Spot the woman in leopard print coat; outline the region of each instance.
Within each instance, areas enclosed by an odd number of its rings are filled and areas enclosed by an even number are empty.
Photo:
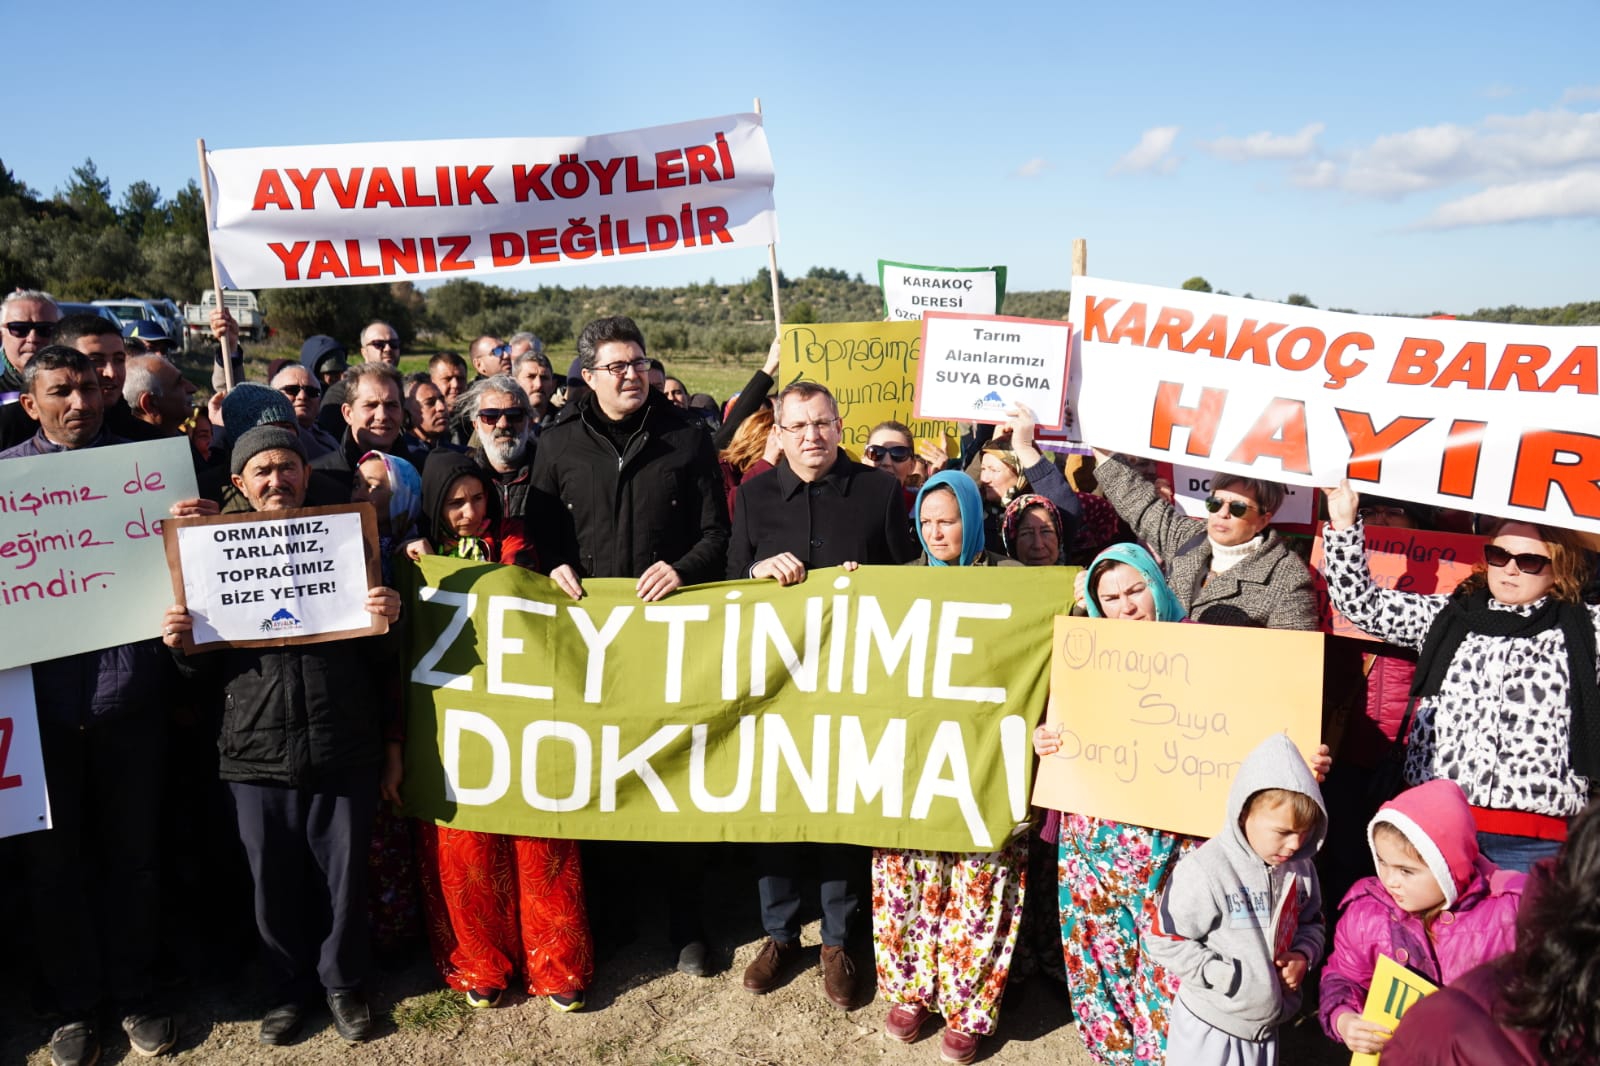
[[[1458,783],[1473,806],[1482,852],[1500,867],[1526,870],[1536,859],[1554,855],[1565,838],[1567,821],[1585,808],[1600,767],[1600,684],[1597,679],[1595,627],[1600,623],[1600,608],[1583,606],[1579,597],[1588,571],[1588,556],[1571,532],[1509,520],[1501,523],[1475,573],[1452,595],[1423,595],[1376,587],[1366,565],[1357,495],[1347,482],[1327,491],[1330,522],[1324,538],[1329,596],[1338,610],[1363,630],[1390,643],[1420,651],[1404,775],[1410,785],[1441,777]]]

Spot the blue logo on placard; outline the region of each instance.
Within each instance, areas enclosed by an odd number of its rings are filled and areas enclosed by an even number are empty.
[[[303,623],[299,620],[286,608],[281,608],[269,618],[262,621],[259,629],[264,632],[273,632],[303,628]]]
[[[992,391],[984,396],[974,401],[973,406],[974,410],[1004,410],[1006,404],[998,392]]]

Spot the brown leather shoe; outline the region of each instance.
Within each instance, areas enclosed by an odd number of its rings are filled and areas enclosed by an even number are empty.
[[[763,944],[754,960],[746,967],[743,977],[743,985],[746,990],[757,995],[766,994],[778,986],[786,971],[799,956],[801,949],[799,941],[783,942],[769,937]]]
[[[843,947],[824,945],[821,950],[821,963],[825,993],[830,1001],[839,1008],[849,1010],[853,1007],[857,994],[856,965]]]

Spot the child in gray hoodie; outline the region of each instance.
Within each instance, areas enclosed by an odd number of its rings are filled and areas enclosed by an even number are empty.
[[[1177,863],[1160,898],[1149,950],[1156,960],[1180,980],[1170,1016],[1166,1061],[1186,1066],[1277,1066],[1277,1026],[1299,1010],[1301,982],[1322,954],[1325,940],[1319,884],[1311,861],[1326,835],[1327,817],[1319,787],[1305,759],[1285,734],[1275,734],[1258,746],[1241,765],[1229,793],[1227,821],[1218,835]]]

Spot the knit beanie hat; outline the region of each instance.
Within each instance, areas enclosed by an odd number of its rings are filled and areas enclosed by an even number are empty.
[[[291,403],[284,394],[267,386],[251,382],[244,382],[237,385],[224,396],[222,403],[222,419],[226,428],[235,439],[257,426],[278,422],[296,425],[296,416]]]
[[[251,429],[239,438],[232,449],[230,460],[231,473],[241,475],[248,461],[261,452],[276,449],[286,449],[300,456],[303,461],[307,456],[297,431],[285,429],[275,426],[265,425]]]
[[[1378,824],[1389,824],[1402,833],[1433,874],[1443,893],[1445,909],[1451,908],[1472,877],[1479,854],[1475,823],[1468,801],[1459,785],[1447,779],[1435,779],[1409,789],[1382,806],[1368,827],[1368,841],[1377,862],[1373,831]]]

